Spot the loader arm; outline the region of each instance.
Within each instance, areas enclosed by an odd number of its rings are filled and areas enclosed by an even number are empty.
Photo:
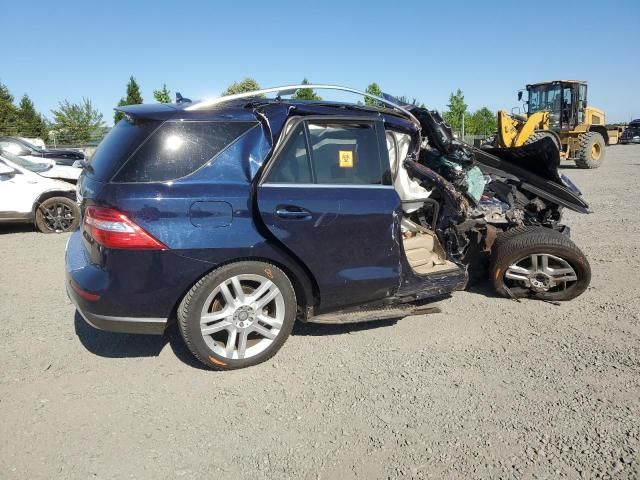
[[[508,114],[504,111],[500,110],[497,115],[498,131],[497,146],[503,148],[521,147],[533,133],[538,130],[548,130],[549,124],[549,114],[545,111],[540,111],[531,115],[524,121]]]

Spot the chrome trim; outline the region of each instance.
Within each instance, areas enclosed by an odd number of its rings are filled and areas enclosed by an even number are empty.
[[[250,98],[270,93],[277,93],[280,95],[289,95],[293,94],[299,89],[330,90],[338,90],[356,94],[365,97],[372,98],[382,103],[400,111],[408,116],[419,126],[419,122],[415,116],[409,111],[399,105],[381,97],[374,95],[355,89],[336,85],[320,84],[308,84],[304,85],[289,85],[239,93],[201,101],[190,106],[185,109],[189,111],[194,110],[201,110],[219,104],[239,99]]]
[[[262,187],[292,188],[348,188],[361,189],[365,188],[374,189],[393,189],[393,185],[368,185],[346,184],[314,184],[292,183],[287,184],[285,183],[272,183],[266,182],[260,185]]]

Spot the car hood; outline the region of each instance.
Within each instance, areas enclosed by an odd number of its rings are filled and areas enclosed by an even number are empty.
[[[570,188],[560,175],[558,169],[560,162],[559,152],[552,139],[546,138],[532,144],[517,148],[507,149],[494,148],[487,150],[477,149],[455,139],[451,130],[438,113],[430,111],[425,108],[416,107],[411,110],[420,123],[422,135],[426,137],[430,146],[438,151],[440,155],[454,162],[478,163],[483,172],[498,174],[521,183],[522,188],[580,213],[590,213],[589,205],[581,198],[578,188]]]

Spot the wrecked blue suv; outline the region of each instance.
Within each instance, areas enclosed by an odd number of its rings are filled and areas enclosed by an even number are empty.
[[[284,99],[301,85],[228,96],[209,101],[120,107],[125,116],[104,139],[78,181],[78,197],[82,212],[81,228],[70,237],[66,252],[67,290],[82,316],[95,327],[116,332],[162,334],[169,322],[177,320],[183,338],[195,357],[212,369],[232,369],[252,365],[270,358],[283,345],[295,322],[342,323],[397,318],[424,311],[426,301],[465,287],[469,278],[487,276],[502,296],[566,300],[583,293],[590,280],[589,264],[560,222],[562,208],[589,212],[576,187],[558,173],[559,156],[553,142],[541,141],[520,149],[480,151],[455,140],[436,112],[373,96],[374,105]],[[315,86],[351,91],[342,87]]]

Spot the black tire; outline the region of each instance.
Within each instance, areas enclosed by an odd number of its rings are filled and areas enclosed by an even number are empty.
[[[600,133],[596,132],[588,132],[581,135],[579,139],[579,150],[575,159],[575,163],[579,168],[588,169],[592,169],[599,168],[602,164],[605,158],[606,146],[604,139]]]
[[[491,281],[496,291],[500,295],[508,298],[517,297],[529,297],[537,299],[555,301],[565,301],[575,298],[584,292],[589,285],[591,277],[590,266],[585,256],[581,251],[567,236],[549,228],[541,227],[522,227],[505,232],[500,235],[493,246],[491,263],[489,272]],[[524,285],[518,281],[505,278],[505,274],[510,266],[534,254],[550,255],[563,260],[569,264],[575,273],[577,280],[572,282],[567,282],[560,286],[550,288],[546,291],[537,291]]]
[[[43,233],[58,233],[71,232],[77,229],[80,221],[80,209],[76,202],[69,198],[60,196],[62,197],[52,197],[45,200],[36,207],[35,216],[35,225],[38,230]]]
[[[528,145],[536,142],[542,139],[547,137],[552,139],[559,151],[561,150],[561,146],[559,142],[558,137],[552,133],[548,131],[535,131],[530,137],[525,140],[524,145]]]
[[[211,272],[196,283],[185,296],[178,307],[178,323],[181,334],[188,348],[201,363],[213,370],[229,370],[243,368],[261,363],[272,357],[282,346],[290,334],[295,321],[297,310],[295,291],[288,277],[277,267],[269,263],[254,261],[244,261],[223,266]],[[210,345],[216,341],[212,338],[206,341],[201,330],[201,313],[205,304],[210,296],[220,284],[238,275],[255,275],[270,280],[280,291],[284,304],[284,318],[278,334],[264,350],[247,358],[228,358],[216,352]],[[231,335],[223,329],[219,334],[223,335]],[[248,288],[243,284],[242,289]],[[225,341],[229,341],[228,336]]]

